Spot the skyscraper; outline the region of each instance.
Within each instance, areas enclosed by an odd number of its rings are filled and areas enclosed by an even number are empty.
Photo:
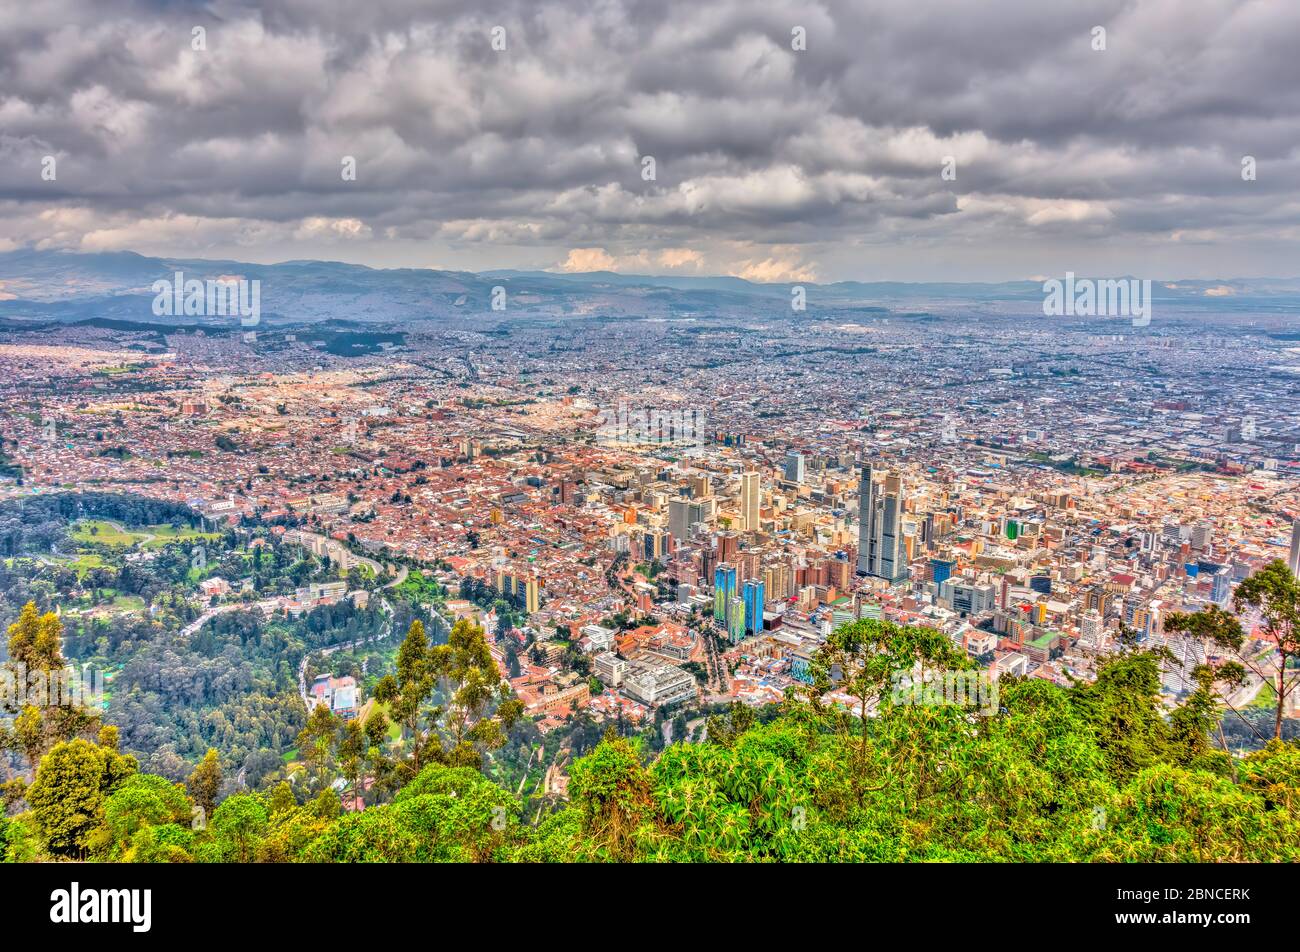
[[[901,480],[896,476],[887,476],[882,492],[873,485],[871,465],[867,464],[862,466],[859,485],[859,542],[857,566],[857,574],[883,578],[893,583],[908,578],[908,568],[903,546]]]
[[[784,477],[787,482],[802,483],[805,478],[805,457],[799,452],[789,452],[786,456],[784,466]]]
[[[746,531],[754,532],[759,530],[760,480],[758,472],[746,472],[741,474],[741,490],[740,497],[742,529]]]
[[[957,565],[955,561],[933,558],[930,561],[932,573],[932,581],[936,584],[941,584],[952,576],[952,570]]]
[[[728,604],[731,598],[735,597],[737,577],[735,568],[731,565],[726,563],[721,563],[716,567],[714,577],[714,616],[716,620],[725,624],[727,620],[727,614]]]
[[[743,599],[734,594],[727,602],[726,611],[726,627],[731,643],[736,644],[743,640],[745,636],[745,607]]]
[[[765,585],[763,579],[751,578],[744,582],[743,593],[745,624],[746,632],[761,633],[763,629],[763,612],[765,601]]]
[[[1300,576],[1300,516],[1293,521],[1288,565],[1291,571],[1294,575]]]
[[[680,547],[685,544],[688,538],[690,521],[690,500],[684,497],[678,497],[670,500],[668,505],[669,515],[669,531],[675,544]]]
[[[720,563],[734,563],[739,553],[738,536],[736,532],[725,531],[717,533],[717,547],[718,559]]]

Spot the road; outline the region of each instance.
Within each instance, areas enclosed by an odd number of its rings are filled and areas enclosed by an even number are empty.
[[[180,631],[180,638],[188,638],[192,636],[210,619],[220,614],[252,607],[244,603],[231,603],[222,605],[209,609]]]

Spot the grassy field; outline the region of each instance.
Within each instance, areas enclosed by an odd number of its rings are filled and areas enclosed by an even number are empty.
[[[105,563],[103,559],[100,555],[91,553],[84,553],[68,563],[76,572],[79,580],[84,580],[85,576],[91,569],[104,567]]]
[[[1248,706],[1272,710],[1276,708],[1276,691],[1271,683],[1265,682],[1256,696]]]
[[[124,529],[107,520],[83,519],[76,522],[71,533],[73,540],[84,543],[98,543],[113,546],[129,547],[139,545],[145,548],[160,548],[168,544],[202,539],[211,540],[219,538],[219,534],[202,532],[189,526],[176,527],[170,524],[145,526],[132,529]]]
[[[160,548],[170,543],[188,541],[197,539],[212,540],[220,538],[220,533],[205,533],[187,526],[183,526],[179,529],[169,524],[143,527],[134,531],[154,536],[151,540],[144,543],[146,548]]]
[[[86,543],[95,542],[115,546],[127,546],[135,544],[142,537],[129,532],[124,532],[108,521],[86,519],[77,521],[71,533],[73,540]]]

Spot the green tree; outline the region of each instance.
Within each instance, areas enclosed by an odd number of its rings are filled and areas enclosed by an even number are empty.
[[[971,663],[942,633],[929,628],[898,625],[890,622],[866,619],[840,626],[814,654],[810,666],[813,682],[809,695],[813,709],[820,713],[824,710],[822,696],[834,688],[854,698],[856,712],[828,712],[838,730],[845,735],[857,734],[858,740],[855,757],[860,792],[865,792],[864,775],[867,763],[871,713],[879,709],[907,679],[919,684],[935,672],[970,669]]]
[[[155,775],[135,774],[121,782],[106,799],[104,810],[105,823],[111,836],[114,854],[127,861],[131,861],[137,834],[146,827],[187,822],[190,818],[190,803],[182,787]],[[147,837],[138,842],[149,847],[157,845]]]
[[[97,844],[91,835],[103,827],[105,799],[113,788],[136,771],[136,759],[118,753],[116,749],[116,729],[106,728],[101,732],[102,745],[79,738],[59,743],[41,760],[27,797],[48,851],[57,856],[84,858]]]
[[[314,707],[304,727],[299,733],[296,741],[300,756],[314,782],[315,789],[319,791],[327,785],[333,761],[332,753],[338,721],[326,705],[321,704]]]
[[[63,696],[62,689],[68,682],[60,646],[63,632],[62,622],[54,612],[39,613],[34,602],[28,602],[8,629],[9,675],[15,687],[12,698],[5,692],[3,713],[15,714],[12,728],[0,729],[0,748],[22,753],[32,770],[55,744],[81,736],[91,738],[99,725],[99,716],[84,706],[69,703],[69,698]]]
[[[1281,740],[1283,715],[1288,696],[1300,682],[1300,667],[1290,663],[1300,657],[1300,583],[1281,559],[1275,559],[1240,584],[1234,593],[1234,608],[1239,614],[1248,608],[1259,613],[1264,635],[1272,642],[1276,655],[1275,669],[1271,672],[1258,666],[1255,659],[1242,656],[1242,662],[1268,683],[1272,683],[1276,697],[1274,738]]]
[[[222,772],[218,752],[210,747],[205,755],[187,779],[186,786],[196,806],[200,808],[205,822],[213,816],[222,781]]]
[[[350,788],[352,798],[360,809],[364,807],[364,792],[362,785],[364,779],[366,759],[369,748],[368,739],[363,725],[358,719],[354,718],[343,722],[335,741],[336,745],[336,757]]]
[[[523,713],[522,703],[512,696],[508,682],[502,680],[481,627],[463,618],[452,627],[446,645],[430,646],[419,621],[413,622],[398,654],[397,673],[381,679],[375,692],[402,726],[403,755],[392,767],[397,787],[411,779],[428,763],[480,768],[483,753],[504,746],[508,730]],[[430,705],[435,692],[443,703]]]
[[[214,813],[211,824],[211,831],[223,857],[243,864],[252,861],[260,840],[267,831],[268,821],[267,810],[258,797],[250,794],[234,794],[224,800]]]
[[[631,741],[608,733],[592,753],[574,763],[571,773],[569,791],[580,816],[581,828],[587,845],[584,851],[591,858],[609,861],[624,861],[634,858],[639,828],[653,820],[655,809],[650,776],[641,763],[638,751]]]

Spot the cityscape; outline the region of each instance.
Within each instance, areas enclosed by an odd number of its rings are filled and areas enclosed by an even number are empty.
[[[583,16],[548,0],[536,19],[485,21],[468,69],[523,48],[502,88],[462,102],[449,87],[431,122],[465,166],[392,192],[394,168],[422,169],[414,118],[375,117],[392,78],[300,107],[322,133],[294,186],[277,179],[278,153],[210,220],[124,169],[115,150],[78,152],[21,115],[0,159],[37,170],[26,185],[7,167],[0,191],[0,610],[8,636],[0,654],[0,859],[26,864],[532,863],[1271,863],[1300,861],[1300,283],[1295,273],[1295,191],[1273,182],[1216,219],[1230,184],[1255,183],[1229,150],[1224,182],[1197,196],[1194,176],[1131,195],[1130,169],[1101,146],[1077,181],[1023,159],[1035,198],[1010,200],[1020,180],[962,185],[950,235],[903,229],[908,156],[864,157],[863,181],[787,188],[776,172],[797,153],[804,186],[839,162],[819,125],[885,105],[836,103],[793,129],[763,168],[745,170],[747,109],[736,100],[688,130],[705,81],[729,84],[728,59],[702,59],[673,102],[644,61],[572,67],[646,86],[625,124],[644,197],[594,172],[609,155],[576,153],[505,200],[489,138],[520,148],[570,135],[567,73],[539,71],[566,26],[580,50],[637,23],[632,3]],[[422,69],[417,44],[438,44],[381,2],[370,25],[291,26],[301,12],[169,10],[131,58],[178,30],[188,57],[221,51],[222,30],[301,57],[302,72],[270,83],[268,111],[317,68],[343,84],[364,67],[340,43],[318,63],[312,43],[372,29],[369,70]],[[757,15],[734,47],[758,107],[772,87],[813,88],[781,57],[806,55],[858,14],[837,6]],[[891,128],[924,128],[934,189],[965,181],[948,151],[1087,150],[1095,130],[1058,142],[1041,116],[972,120],[979,137],[930,116],[921,100]],[[1146,1],[1137,14],[1103,2],[1039,31],[1073,30],[1081,62],[1176,14]],[[337,150],[333,138],[364,113],[394,135]],[[335,198],[313,177],[337,152],[356,199]],[[1254,214],[1279,250],[1259,258],[1234,227]],[[143,106],[114,113],[123,139],[158,132]],[[1300,147],[1293,137],[1262,166],[1293,185]],[[1244,906],[1183,903],[1176,914],[1231,924]],[[39,69],[19,62],[0,73],[20,104]],[[581,200],[562,182],[569,159],[596,177]],[[539,129],[519,132],[504,117],[532,96]],[[50,921],[75,923],[83,904],[73,882]],[[315,189],[321,212],[292,229],[290,207]],[[1186,209],[1188,234],[1153,210],[1157,194]],[[254,116],[241,77],[228,77],[232,115]],[[209,101],[185,119],[231,137]],[[441,220],[424,258],[412,258],[426,214]],[[60,159],[47,197],[34,148]],[[1024,214],[1014,227],[987,209],[997,195]],[[126,102],[130,82],[107,74],[97,90]],[[177,189],[200,187],[178,148]],[[1124,185],[1085,196],[1085,183],[1109,174]],[[464,43],[481,24],[466,12],[452,30]],[[646,27],[675,64],[677,40]],[[1153,901],[1121,890],[1117,910]],[[826,85],[848,96],[851,67]]]

